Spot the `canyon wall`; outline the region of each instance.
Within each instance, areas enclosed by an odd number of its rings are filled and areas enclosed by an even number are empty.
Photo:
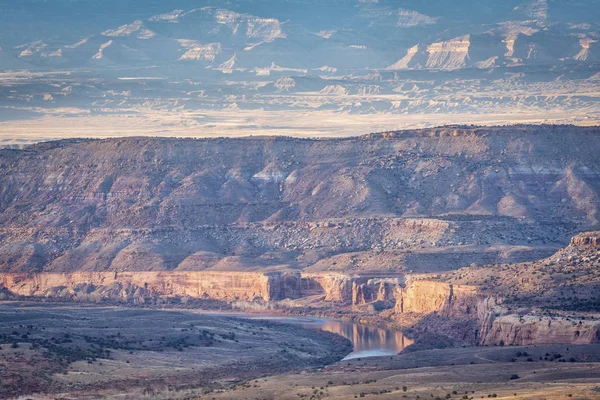
[[[406,281],[401,277],[380,277],[326,273],[274,272],[226,272],[163,271],[157,272],[89,272],[22,274],[8,273],[0,274],[0,289],[22,296],[65,298],[81,298],[85,300],[120,299],[137,302],[155,296],[200,298],[225,301],[272,302],[316,296],[316,300],[343,307],[351,306],[356,310],[366,310],[371,313],[384,309],[393,309],[392,317],[401,325],[414,328],[418,331],[444,335],[465,343],[485,345],[575,344],[600,343],[600,321],[593,319],[542,316],[531,310],[517,316],[504,305],[501,297],[484,293],[476,286],[462,285],[411,277]],[[582,239],[586,244],[590,240]]]
[[[483,332],[479,342],[483,345],[494,345],[498,344],[513,345],[554,344],[560,343],[571,344],[600,344],[600,320],[585,320],[574,318],[554,318],[531,315],[506,315],[495,318],[488,332]]]
[[[404,279],[398,278],[373,278],[366,281],[367,282],[362,282],[359,280],[355,280],[352,285],[352,305],[363,305],[373,302],[377,302],[385,308],[394,307],[397,301],[395,294],[396,288],[403,284]]]
[[[354,280],[358,278],[345,274],[302,274],[303,279],[304,281],[316,286],[320,286],[325,296],[324,300],[336,303],[341,303],[346,304],[352,302],[352,287]]]
[[[46,297],[51,296],[70,297],[80,293],[89,294],[96,292],[98,296],[107,298],[122,297],[120,298],[152,296],[156,295],[178,297],[202,298],[229,301],[241,300],[252,301],[258,300],[273,301],[311,296],[322,296],[324,301],[342,304],[354,303],[352,287],[355,282],[367,282],[370,278],[339,274],[303,274],[295,272],[274,272],[270,273],[252,272],[197,272],[193,271],[151,272],[129,272],[89,272],[28,274],[10,273],[0,274],[0,283],[4,289],[17,295]]]
[[[475,337],[479,345],[523,345],[546,344],[587,344],[600,343],[600,320],[587,319],[575,317],[543,316],[532,313],[521,315],[510,314],[508,309],[502,305],[502,300],[496,297],[483,294],[475,286],[457,285],[442,282],[415,280],[407,283],[406,287],[398,287],[395,292],[396,302],[395,311],[399,321],[406,321],[405,316],[413,317],[412,323],[418,325],[420,321],[427,321],[424,329],[429,332],[434,332],[446,335],[460,336],[460,332],[443,332],[451,325],[453,330],[470,329],[464,323],[470,322],[476,325]],[[427,318],[433,315],[438,317],[435,321]]]
[[[402,314],[406,313],[427,314],[436,313],[445,317],[466,317],[471,318],[477,316],[477,310],[482,298],[478,293],[478,287],[462,285],[454,285],[443,282],[428,281],[422,280],[414,280],[407,283],[406,288],[398,287],[395,294],[396,300],[396,304],[395,308],[397,313]]]
[[[90,293],[99,288],[118,288],[120,292],[119,297],[126,297],[132,295],[160,295],[227,300],[254,300],[261,299],[265,301],[281,299],[289,285],[294,289],[298,280],[295,274],[271,273],[214,272],[76,272],[71,274],[53,273],[31,274],[0,274],[0,281],[5,289],[16,294],[26,296],[46,296],[58,293],[62,290],[64,295],[75,294],[82,291]]]

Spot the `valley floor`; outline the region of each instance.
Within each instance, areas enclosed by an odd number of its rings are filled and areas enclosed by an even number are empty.
[[[297,369],[323,367],[341,359],[352,350],[351,342],[338,335],[269,322],[170,310],[150,310],[104,307],[81,307],[24,303],[0,303],[0,398],[5,399],[26,395],[31,399],[82,398],[92,395],[102,398],[119,393],[149,394],[195,388],[201,393],[214,387],[222,387],[222,382],[237,382]]]
[[[449,358],[440,366],[402,368],[404,354],[388,359],[374,358],[359,361],[339,363],[322,371],[278,376],[261,380],[251,386],[221,391],[197,397],[201,399],[296,399],[300,398],[327,399],[377,398],[386,399],[470,399],[489,398],[512,399],[600,399],[600,363],[527,362],[506,362],[495,360],[504,358],[503,354],[514,354],[524,348],[513,348],[493,352],[488,349],[466,348],[453,352],[457,363],[471,359],[468,364],[454,364]],[[427,351],[417,355],[424,365],[438,356],[438,351]],[[528,349],[534,354],[552,352],[547,348]],[[585,346],[596,359],[600,348]]]
[[[307,330],[300,327],[173,310],[151,310],[103,307],[81,307],[28,303],[0,305],[0,352],[1,398],[24,398],[40,400],[93,398],[98,399],[334,399],[373,398],[402,399],[471,399],[488,398],[533,399],[600,399],[600,345],[488,346],[412,351],[410,347],[398,355],[337,361],[350,351],[348,342],[335,335]]]

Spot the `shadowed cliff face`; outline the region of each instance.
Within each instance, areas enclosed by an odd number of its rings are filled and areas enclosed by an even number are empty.
[[[342,140],[306,140],[264,137],[240,139],[188,140],[143,138],[49,142],[18,150],[0,151],[0,271],[13,272],[252,270],[284,270],[309,268],[313,271],[398,271],[405,268],[422,272],[456,268],[471,263],[484,264],[532,259],[552,253],[561,244],[566,244],[573,232],[598,223],[600,184],[598,128],[516,126],[503,128],[448,128],[380,134]]]

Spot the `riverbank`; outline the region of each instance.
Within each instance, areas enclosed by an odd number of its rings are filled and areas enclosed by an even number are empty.
[[[292,306],[287,302],[247,302],[241,301],[231,302],[209,299],[197,299],[189,298],[182,301],[182,298],[174,297],[166,298],[159,304],[130,302],[125,299],[119,300],[112,298],[106,298],[93,302],[83,299],[77,299],[57,297],[51,297],[21,296],[13,294],[7,294],[4,300],[0,300],[0,304],[15,304],[31,306],[46,305],[72,306],[86,308],[108,307],[125,308],[160,311],[164,310],[198,312],[212,314],[232,314],[263,315],[267,314],[281,316],[334,319],[364,325],[369,325],[384,330],[389,330],[401,333],[408,338],[416,339],[409,331],[405,331],[407,327],[401,325],[393,318],[394,314],[392,309],[375,312],[361,308],[340,304],[331,304],[327,307]]]
[[[405,336],[399,331],[366,324],[362,324],[346,320],[309,316],[294,316],[271,313],[245,313],[241,312],[227,313],[220,313],[210,312],[210,314],[215,315],[246,319],[265,320],[271,322],[303,327],[303,328],[329,332],[345,337],[353,343],[353,351],[344,358],[344,360],[359,358],[396,355],[412,345],[413,341]]]

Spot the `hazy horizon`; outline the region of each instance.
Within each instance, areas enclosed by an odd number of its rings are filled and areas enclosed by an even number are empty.
[[[596,125],[600,119],[600,13],[594,1],[487,1],[461,0],[452,4],[439,0],[424,3],[415,0],[297,1],[165,1],[153,0],[91,2],[58,0],[38,1],[0,2],[0,146],[71,137],[158,136],[212,137],[227,136],[278,135],[301,137],[333,137],[354,136],[374,132],[458,124],[499,125],[514,123]]]

